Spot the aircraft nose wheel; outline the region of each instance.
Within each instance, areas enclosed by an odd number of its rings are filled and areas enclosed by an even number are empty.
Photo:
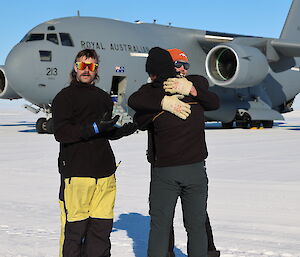
[[[53,122],[52,118],[48,119],[48,120],[45,118],[39,118],[36,123],[36,129],[37,133],[42,134],[53,134]]]

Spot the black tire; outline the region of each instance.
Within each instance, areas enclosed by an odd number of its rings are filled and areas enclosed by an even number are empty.
[[[274,123],[273,120],[264,120],[266,121],[262,121],[262,126],[265,128],[272,128]]]
[[[46,132],[49,134],[53,134],[54,133],[53,124],[53,120],[51,117],[48,121],[47,119],[46,126]]]
[[[229,129],[233,128],[233,121],[227,123],[223,122],[222,123],[222,127],[225,129]]]
[[[260,128],[261,124],[261,121],[257,120],[253,120],[251,121],[250,122],[250,128]]]
[[[36,123],[36,129],[37,133],[42,134],[47,133],[47,131],[46,126],[47,122],[46,118],[39,118]]]
[[[236,127],[239,128],[247,129],[249,124],[248,122],[244,121],[236,121]]]

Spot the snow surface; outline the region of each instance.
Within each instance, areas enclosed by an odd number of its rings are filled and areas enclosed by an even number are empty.
[[[221,252],[221,257],[300,257],[300,174],[299,170],[300,110],[285,115],[286,121],[276,122],[274,129],[251,130],[237,129],[224,130],[216,123],[207,124],[206,135],[209,152],[207,163],[207,170],[209,178],[209,189],[208,210],[212,225],[216,246]],[[35,132],[35,125],[38,115],[34,115],[16,105],[8,105],[0,107],[0,252],[0,257],[51,257],[58,256],[60,226],[58,202],[59,177],[57,167],[58,144],[51,135],[40,135]],[[145,159],[146,135],[143,131],[131,136],[112,143],[117,161],[122,161],[117,171],[117,196],[114,228],[111,236],[113,257],[146,257],[149,222],[148,208],[149,166]],[[174,221],[176,237],[176,257],[186,256],[186,234],[183,227],[181,208],[179,200]]]

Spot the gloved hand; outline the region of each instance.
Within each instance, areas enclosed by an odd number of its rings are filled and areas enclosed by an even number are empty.
[[[138,126],[139,125],[135,122],[128,122],[130,123],[126,123],[122,126],[118,128],[115,128],[111,133],[110,131],[109,139],[113,139],[114,140],[119,139],[125,136],[131,135],[132,134],[137,130]]]
[[[161,103],[162,107],[163,110],[168,111],[172,113],[180,118],[185,120],[190,114],[191,112],[190,108],[192,107],[190,105],[179,100],[179,99],[183,99],[185,97],[182,95],[173,95],[171,96],[164,96],[164,97]]]
[[[115,125],[119,118],[119,115],[117,115],[112,119],[110,118],[110,114],[106,112],[102,117],[98,119],[94,122],[92,124],[88,124],[82,128],[83,136],[84,138],[88,138],[95,135],[96,134],[108,132],[113,130]]]
[[[184,95],[189,95],[192,87],[193,85],[193,83],[189,81],[185,78],[169,78],[168,80],[163,83],[165,91],[171,93],[171,94],[178,93]]]
[[[107,113],[105,113],[102,118],[97,120],[93,123],[93,127],[96,134],[104,132],[108,132],[114,129],[114,126],[117,122],[120,116],[118,115],[111,119]]]

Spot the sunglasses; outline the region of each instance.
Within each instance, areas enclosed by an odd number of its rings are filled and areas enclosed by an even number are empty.
[[[179,67],[183,66],[185,70],[188,70],[190,66],[190,64],[186,62],[179,61],[175,61],[174,64],[174,66],[177,68],[181,68]]]
[[[85,70],[85,69],[87,66],[89,70],[93,72],[94,71],[98,68],[99,64],[95,63],[81,62],[77,62],[75,63],[78,70]]]

